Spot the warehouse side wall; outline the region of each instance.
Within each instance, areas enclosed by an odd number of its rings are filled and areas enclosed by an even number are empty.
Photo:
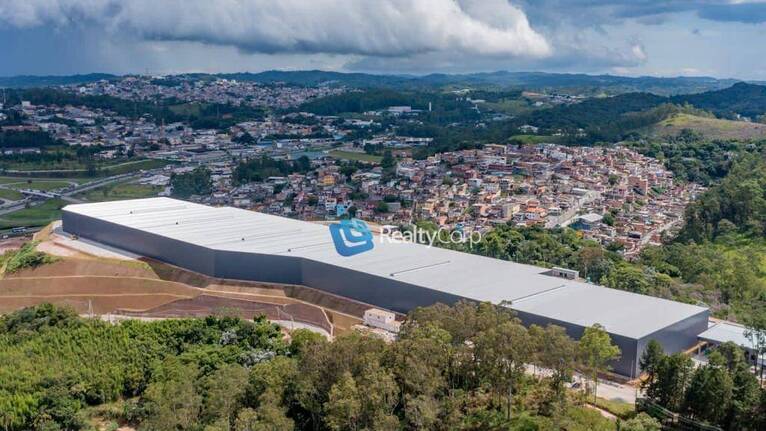
[[[640,339],[638,345],[639,358],[644,351],[649,341],[654,340],[660,342],[666,354],[670,354],[684,351],[694,346],[698,341],[698,335],[708,329],[709,313],[709,309],[704,311],[680,321],[661,330],[646,336]]]
[[[611,362],[612,371],[624,376],[631,377],[638,375],[638,340],[620,335],[609,333],[613,343],[619,347],[621,352],[620,358]],[[581,338],[585,329],[584,327],[555,319],[519,311],[515,312],[524,325],[528,327],[533,324],[544,327],[551,324],[563,327],[568,335],[576,340]]]
[[[248,280],[286,284],[302,284],[300,260],[290,256],[257,254],[253,253],[228,251],[214,250],[215,262],[215,277],[242,280]]]
[[[306,259],[301,261],[303,283],[304,285],[402,313],[406,313],[416,307],[432,305],[437,302],[452,304],[462,299],[461,297],[429,289],[403,282],[310,260]]]
[[[157,235],[140,230],[131,228],[63,210],[62,215],[62,221],[65,232],[144,256],[156,259],[210,276],[214,276],[215,270],[215,260],[213,251],[207,248]]]

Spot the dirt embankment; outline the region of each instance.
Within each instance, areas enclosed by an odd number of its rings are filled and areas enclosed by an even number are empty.
[[[370,306],[305,287],[220,279],[209,277],[149,259],[123,260],[83,255],[77,256],[62,256],[54,263],[5,275],[0,281],[0,313],[45,302],[69,305],[79,312],[100,314],[119,313],[153,317],[201,316],[221,313],[238,315],[248,318],[262,314],[273,320],[292,321],[315,326],[336,334],[344,331],[361,322],[361,316]]]

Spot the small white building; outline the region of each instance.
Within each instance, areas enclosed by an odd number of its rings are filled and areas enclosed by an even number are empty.
[[[374,308],[372,308],[365,311],[363,321],[365,325],[375,328],[383,329],[390,332],[397,333],[400,331],[401,323],[395,320],[395,313]]]

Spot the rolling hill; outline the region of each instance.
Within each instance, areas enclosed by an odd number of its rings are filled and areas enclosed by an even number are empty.
[[[737,119],[741,116],[753,118],[766,114],[766,86],[743,83],[738,83],[728,88],[691,95],[681,95],[670,97],[665,97],[647,93],[628,93],[610,97],[588,99],[581,103],[561,106],[532,112],[516,119],[515,124],[530,124],[548,131],[566,130],[571,131],[582,129],[587,136],[587,141],[610,141],[619,140],[631,131],[644,130],[671,118],[679,112],[701,110],[728,119]],[[690,126],[698,126],[711,132],[724,135],[730,134],[746,136],[760,136],[760,126],[743,121],[717,122],[682,117],[665,125],[671,126],[686,122]]]
[[[212,79],[219,78],[266,83],[283,82],[294,85],[338,84],[358,88],[381,88],[414,89],[453,87],[520,88],[590,94],[619,94],[633,92],[646,92],[665,96],[697,93],[726,88],[740,81],[733,79],[720,79],[709,77],[629,77],[609,75],[597,75],[562,73],[497,71],[493,72],[460,74],[394,75],[324,71],[319,70],[297,71],[270,70],[256,73],[247,72],[214,74],[190,73],[176,76],[194,79]],[[114,75],[94,73],[90,74],[63,76],[24,76],[0,77],[0,88],[22,88],[76,84],[120,77]]]
[[[104,79],[116,79],[116,75],[100,73],[92,73],[90,74],[59,76],[45,76],[23,75],[8,77],[0,77],[0,88],[23,88],[40,87],[79,84],[98,81]]]
[[[653,136],[673,136],[677,135],[684,129],[690,129],[701,133],[704,137],[712,139],[732,139],[737,140],[766,139],[766,124],[706,117],[683,113],[679,113],[667,118],[648,128],[647,133]]]

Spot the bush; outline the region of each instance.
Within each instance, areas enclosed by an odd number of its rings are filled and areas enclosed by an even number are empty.
[[[5,273],[14,273],[23,269],[30,268],[34,268],[46,264],[52,263],[57,260],[55,257],[36,250],[37,242],[27,242],[19,250],[7,252],[3,255],[2,260],[5,265]]]

